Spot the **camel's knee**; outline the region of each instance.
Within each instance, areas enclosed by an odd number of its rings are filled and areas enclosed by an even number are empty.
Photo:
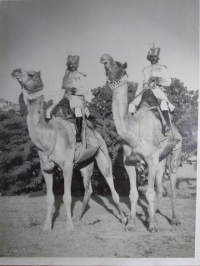
[[[157,198],[161,198],[163,194],[163,186],[161,185],[158,186],[157,184]]]
[[[109,168],[108,166],[103,169],[105,177],[106,178],[110,177],[112,173],[111,172],[110,166]]]
[[[174,174],[176,173],[179,167],[180,161],[181,160],[175,159],[173,160],[172,160],[170,164],[171,168],[171,173]]]
[[[93,190],[92,189],[91,183],[87,183],[85,186],[85,192],[87,195],[91,195]]]
[[[162,198],[163,194],[163,189],[162,191],[157,193],[157,198],[160,199]]]
[[[146,193],[146,197],[149,203],[150,202],[154,202],[155,200],[155,191],[154,190],[150,190],[148,189]]]
[[[136,202],[137,202],[139,196],[138,193],[137,189],[135,190],[131,190],[129,196],[129,200],[130,198],[131,203]]]

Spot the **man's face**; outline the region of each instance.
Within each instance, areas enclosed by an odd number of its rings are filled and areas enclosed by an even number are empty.
[[[78,68],[78,62],[74,61],[71,61],[68,65],[68,69],[72,71],[76,71]]]
[[[151,56],[150,59],[151,64],[155,64],[159,61],[159,57],[154,55],[155,56]]]

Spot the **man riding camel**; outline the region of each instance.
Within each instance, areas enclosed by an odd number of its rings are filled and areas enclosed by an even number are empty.
[[[129,108],[129,112],[134,113],[135,113],[136,109],[136,106],[138,106],[141,100],[143,92],[144,91],[148,89],[151,89],[154,95],[157,99],[157,100],[161,101],[160,107],[166,122],[166,124],[164,127],[165,132],[169,131],[170,127],[170,124],[169,111],[172,112],[173,111],[175,107],[170,103],[165,94],[163,91],[164,91],[165,86],[170,86],[171,82],[171,79],[169,75],[167,67],[159,64],[159,60],[160,48],[158,48],[153,45],[153,46],[148,53],[147,58],[151,63],[151,65],[147,67],[142,70],[143,82],[143,86],[137,88],[135,99],[130,103]]]
[[[76,122],[77,130],[76,139],[77,143],[82,141],[82,127],[84,111],[85,96],[88,92],[88,87],[86,81],[86,75],[81,72],[78,71],[80,57],[76,55],[75,56],[69,55],[67,59],[67,68],[63,79],[62,88],[63,89],[65,90],[64,97],[65,98],[69,99],[70,104],[70,108],[75,110]]]

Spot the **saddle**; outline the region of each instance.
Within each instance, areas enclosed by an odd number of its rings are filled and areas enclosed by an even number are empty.
[[[56,120],[59,123],[68,131],[68,134],[70,138],[76,145],[74,160],[75,164],[83,162],[95,155],[99,148],[101,148],[104,153],[103,147],[103,143],[101,143],[101,140],[97,137],[92,124],[90,121],[86,120],[85,137],[85,145],[83,140],[83,143],[76,143],[76,127],[75,123],[74,123],[68,119],[64,119],[60,117],[57,117]],[[82,132],[84,131],[83,129]]]
[[[159,101],[157,99],[153,93],[151,89],[146,89],[148,90],[145,90],[142,96],[141,101],[138,107],[139,110],[142,106],[146,106],[149,107],[151,112],[155,115],[156,118],[160,120],[161,123],[162,121],[160,115],[158,111],[158,108],[160,109]],[[157,107],[157,108],[152,108],[151,110],[151,107]]]
[[[160,143],[167,139],[167,144],[161,155],[161,157],[166,156],[169,152],[173,150],[173,151],[179,148],[181,144],[182,138],[177,128],[174,124],[171,125],[172,127],[167,137],[165,137],[162,130],[160,132],[160,127],[156,121],[154,122],[155,126],[155,135],[159,140]],[[138,107],[138,114],[143,112],[142,110],[146,111],[150,111],[153,113],[154,117],[158,119],[160,121],[160,125],[164,123],[163,122],[164,117],[161,117],[162,115],[159,104],[159,102],[154,95],[151,89],[148,89],[143,93],[141,101]]]
[[[80,163],[92,157],[97,151],[100,146],[101,148],[101,144],[98,139],[95,133],[93,125],[90,120],[84,119],[85,123],[83,126],[82,135],[83,143],[76,143],[76,149],[75,153],[74,162],[76,163]],[[57,121],[69,131],[69,127],[71,130],[71,138],[76,142],[76,138],[75,138],[77,130],[75,119],[75,115],[73,111],[71,110],[69,101],[67,98],[63,98],[52,110],[50,116],[55,116]]]
[[[64,119],[75,119],[75,115],[73,111],[71,110],[69,100],[67,98],[63,98],[52,110],[50,114],[51,119],[52,117],[53,116],[58,117],[62,117]]]

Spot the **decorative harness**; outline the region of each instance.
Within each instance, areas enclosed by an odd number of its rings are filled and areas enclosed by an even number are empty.
[[[117,88],[124,84],[128,82],[128,80],[125,76],[123,77],[119,80],[113,83],[109,84],[109,85],[113,92],[116,88]]]

